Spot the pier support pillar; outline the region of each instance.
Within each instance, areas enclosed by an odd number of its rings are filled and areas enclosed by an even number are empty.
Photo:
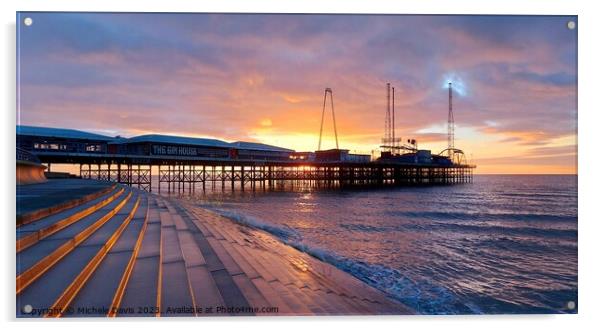
[[[244,179],[245,172],[245,167],[243,166],[241,166],[240,178],[241,184],[241,190],[245,191],[244,190],[245,184],[245,177]]]

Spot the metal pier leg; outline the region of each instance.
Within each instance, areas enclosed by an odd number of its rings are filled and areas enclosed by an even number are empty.
[[[234,190],[235,180],[235,170],[234,166],[231,166],[231,189]],[[222,166],[222,189],[224,189],[225,185],[225,166]]]
[[[206,185],[206,168],[204,164],[202,167],[202,185],[203,191],[205,191]]]
[[[244,191],[245,186],[245,182],[244,177],[245,167],[243,166],[241,166],[241,172],[240,176],[241,180],[241,190]]]

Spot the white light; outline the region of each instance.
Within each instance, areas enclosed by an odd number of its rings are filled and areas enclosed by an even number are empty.
[[[33,23],[33,22],[32,18],[28,17],[27,16],[24,20],[24,24],[27,26],[31,26]]]
[[[461,78],[457,75],[453,73],[449,73],[444,76],[442,87],[442,88],[446,89],[450,88],[449,87],[450,82],[452,84],[452,88],[458,95],[462,96],[466,96],[467,94],[467,88],[462,78]]]

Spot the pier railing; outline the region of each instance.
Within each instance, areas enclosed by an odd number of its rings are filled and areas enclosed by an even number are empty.
[[[38,157],[31,153],[23,149],[17,147],[16,150],[16,160],[21,161],[26,161],[39,164],[41,163]]]

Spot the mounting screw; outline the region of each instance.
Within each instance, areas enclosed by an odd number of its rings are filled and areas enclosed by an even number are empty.
[[[26,304],[28,305],[23,306],[23,308],[22,309],[25,314],[28,314],[32,312],[33,310],[33,309],[32,305]]]
[[[568,301],[567,304],[567,308],[570,310],[574,310],[576,306],[576,305],[574,301]]]
[[[576,23],[573,21],[569,21],[567,24],[567,28],[571,30],[574,30],[576,26]]]

